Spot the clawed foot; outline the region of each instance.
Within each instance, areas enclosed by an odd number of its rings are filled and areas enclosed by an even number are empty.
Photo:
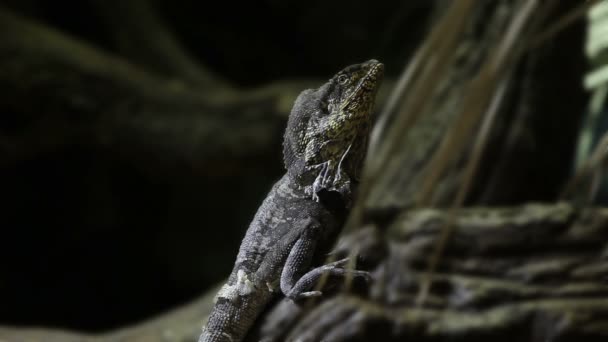
[[[310,291],[306,292],[303,292],[299,294],[296,295],[295,298],[289,298],[295,301],[307,298],[311,298],[318,297],[322,296],[323,293],[320,291]]]
[[[328,188],[329,179],[332,178],[329,176],[330,170],[330,161],[320,164],[320,169],[318,174],[312,185],[312,192],[313,200],[319,201],[318,194],[321,191]]]
[[[355,270],[344,268],[344,266],[348,264],[350,258],[346,258],[315,268],[304,275],[296,284],[287,297],[295,301],[305,298],[318,297],[323,295],[322,291],[302,291],[306,288],[309,288],[313,285],[320,279],[322,275],[327,274],[333,276],[350,276],[362,279],[368,283],[372,280],[371,274],[369,272],[360,270]]]
[[[340,193],[345,200],[350,198],[351,185],[350,178],[346,175],[342,169],[336,167],[330,160],[321,164],[316,165],[315,168],[318,168],[318,173],[311,187],[313,201],[319,201],[319,193],[324,190],[327,191],[335,191]]]
[[[318,267],[326,272],[328,272],[333,275],[345,275],[343,276],[351,275],[354,277],[362,278],[365,282],[371,282],[372,278],[370,272],[366,271],[344,268],[349,262],[351,258],[347,257],[337,261]]]

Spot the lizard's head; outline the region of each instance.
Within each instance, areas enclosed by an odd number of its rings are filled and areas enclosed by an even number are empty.
[[[322,191],[338,191],[347,203],[351,201],[352,184],[359,179],[366,150],[372,120],[371,116],[376,94],[382,80],[383,72],[383,65],[374,59],[364,63],[350,66],[339,72],[324,85],[316,90],[306,90],[300,94],[292,110],[285,135],[284,150],[284,159],[289,174],[306,192],[316,199]]]

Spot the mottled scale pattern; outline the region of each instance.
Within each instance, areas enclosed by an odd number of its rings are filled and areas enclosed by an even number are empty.
[[[383,67],[377,60],[370,61],[345,68],[318,89],[303,91],[296,101],[289,118],[284,140],[284,160],[287,172],[274,186],[258,210],[242,242],[234,268],[227,282],[217,294],[216,302],[199,342],[234,342],[242,340],[271,299],[280,293],[294,299],[309,290],[309,285],[317,279],[310,274],[319,274],[320,267],[312,271],[311,266],[320,265],[343,225],[352,198],[353,188],[360,172],[366,149],[375,95],[381,82]]]
[[[235,265],[228,281],[216,295],[216,303],[204,332],[199,341],[240,341],[253,323],[260,311],[280,290],[277,284],[268,283],[268,280],[278,280],[285,259],[290,250],[289,245],[293,245],[299,235],[299,231],[292,228],[300,222],[307,222],[311,213],[315,213],[315,218],[323,227],[325,246],[320,246],[319,251],[328,251],[344,221],[344,216],[329,210],[322,204],[311,200],[303,191],[294,186],[286,174],[282,179],[275,184],[257,212],[247,232],[239,251]],[[320,253],[316,257],[320,263],[323,259],[324,254]],[[265,257],[271,255],[270,259],[264,263]]]

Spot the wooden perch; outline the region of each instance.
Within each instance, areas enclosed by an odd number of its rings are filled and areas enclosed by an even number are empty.
[[[275,340],[301,341],[346,341],[379,338],[386,340],[416,339],[420,341],[434,341],[438,338],[453,338],[471,341],[487,339],[529,341],[556,341],[565,338],[608,338],[608,325],[605,318],[608,313],[608,244],[608,209],[600,208],[578,210],[565,203],[551,204],[532,204],[508,208],[470,208],[457,211],[453,236],[435,275],[429,299],[424,307],[416,308],[413,304],[425,265],[425,258],[436,241],[448,215],[441,210],[425,209],[403,212],[381,226],[369,227],[345,237],[339,245],[343,253],[355,249],[364,260],[377,260],[371,268],[375,280],[367,297],[344,293],[328,299],[310,310],[296,313],[294,322],[286,326],[267,321],[259,323],[277,327],[273,332]],[[0,340],[29,342],[40,341],[172,341],[176,342],[195,341],[208,312],[215,292],[215,287],[206,295],[181,308],[139,325],[108,334],[94,336],[47,330],[0,328]],[[383,249],[386,254],[381,258],[371,257]],[[381,227],[386,230],[386,240],[378,233]],[[264,317],[278,317],[271,312]]]
[[[440,230],[449,215],[440,210],[424,209],[404,212],[387,224],[386,257],[372,269],[375,281],[368,297],[343,294],[324,302],[300,318],[276,340],[301,341],[403,340],[432,341],[443,338],[469,341],[506,340],[527,341],[588,340],[608,337],[606,317],[608,310],[608,263],[606,259],[608,248],[608,210],[601,208],[577,211],[565,202],[550,205],[530,204],[514,208],[476,208],[462,209],[455,213],[454,233],[435,274],[429,299],[424,307],[415,307],[414,301],[426,265],[425,258],[440,235]],[[351,245],[363,256],[377,252],[377,245],[368,241],[379,237],[374,228],[368,228],[366,235],[352,241],[366,241],[374,250],[360,249],[361,245]]]

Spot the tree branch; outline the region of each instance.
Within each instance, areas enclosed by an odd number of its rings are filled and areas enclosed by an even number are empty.
[[[204,88],[221,88],[229,87],[228,83],[194,60],[168,28],[148,0],[137,0],[122,2],[111,2],[96,0],[90,0],[107,24],[106,28],[111,31],[115,42],[121,52],[125,54],[129,60],[141,65],[146,66],[169,77],[189,82]]]
[[[563,338],[597,338],[608,336],[605,318],[608,311],[608,283],[608,262],[605,257],[608,246],[608,210],[603,208],[577,210],[567,203],[551,204],[529,204],[517,207],[460,209],[454,213],[433,209],[405,210],[379,226],[387,230],[385,240],[372,228],[358,232],[359,236],[351,240],[349,248],[341,248],[347,254],[356,251],[362,260],[372,260],[371,255],[378,253],[378,243],[385,246],[386,256],[370,268],[375,280],[368,295],[341,294],[299,314],[292,324],[262,323],[275,329],[266,331],[272,340],[334,341],[367,340],[373,336],[382,340],[401,340],[434,341],[438,339],[476,340],[499,339],[507,335],[514,340],[554,341]],[[418,288],[425,274],[426,257],[438,238],[445,222],[454,219],[453,236],[433,277],[433,285],[425,306],[419,308],[414,305]],[[265,317],[278,317],[271,312]],[[280,317],[288,317],[284,311]]]
[[[116,342],[120,341],[139,342],[173,342],[196,341],[200,334],[202,323],[210,312],[213,305],[213,299],[220,286],[213,287],[200,297],[183,306],[170,311],[160,316],[129,327],[124,328],[104,334],[92,334],[80,333],[56,329],[42,328],[0,327],[0,340],[16,342],[69,342]]]
[[[2,162],[7,163],[67,144],[88,144],[114,149],[137,159],[148,156],[163,162],[184,161],[192,165],[204,165],[207,161],[241,158],[263,154],[279,143],[285,119],[297,94],[303,89],[310,87],[313,82],[279,82],[252,90],[242,91],[224,88],[197,89],[176,81],[170,81],[144,71],[119,58],[100,51],[82,42],[69,38],[54,30],[18,16],[0,8],[0,83],[3,94],[0,103],[3,115],[0,121],[0,149],[5,157]]]
[[[429,209],[402,212],[380,226],[386,228],[386,240],[373,227],[352,233],[339,243],[338,253],[348,254],[356,250],[374,275],[375,280],[368,296],[342,294],[315,306],[304,306],[305,310],[296,312],[289,324],[279,324],[267,320],[284,319],[303,307],[277,305],[276,310],[283,310],[280,315],[269,312],[258,326],[271,326],[274,340],[281,341],[288,335],[295,340],[345,340],[375,336],[397,339],[416,338],[424,342],[442,338],[498,338],[505,334],[515,334],[519,340],[529,340],[531,335],[543,341],[566,336],[585,338],[608,335],[608,329],[603,318],[608,311],[608,283],[608,264],[606,257],[608,234],[608,209],[600,208],[578,210],[565,203],[551,204],[529,204],[517,207],[461,209],[454,213],[454,233],[435,274],[426,307],[418,308],[413,306],[418,286],[424,274],[426,256],[439,236],[441,228],[451,214],[441,210]],[[29,342],[38,341],[195,341],[201,326],[210,310],[217,287],[192,303],[150,321],[115,332],[96,336],[75,334],[58,331],[6,328],[0,328],[0,339]],[[384,250],[384,256],[378,257],[379,250]]]

